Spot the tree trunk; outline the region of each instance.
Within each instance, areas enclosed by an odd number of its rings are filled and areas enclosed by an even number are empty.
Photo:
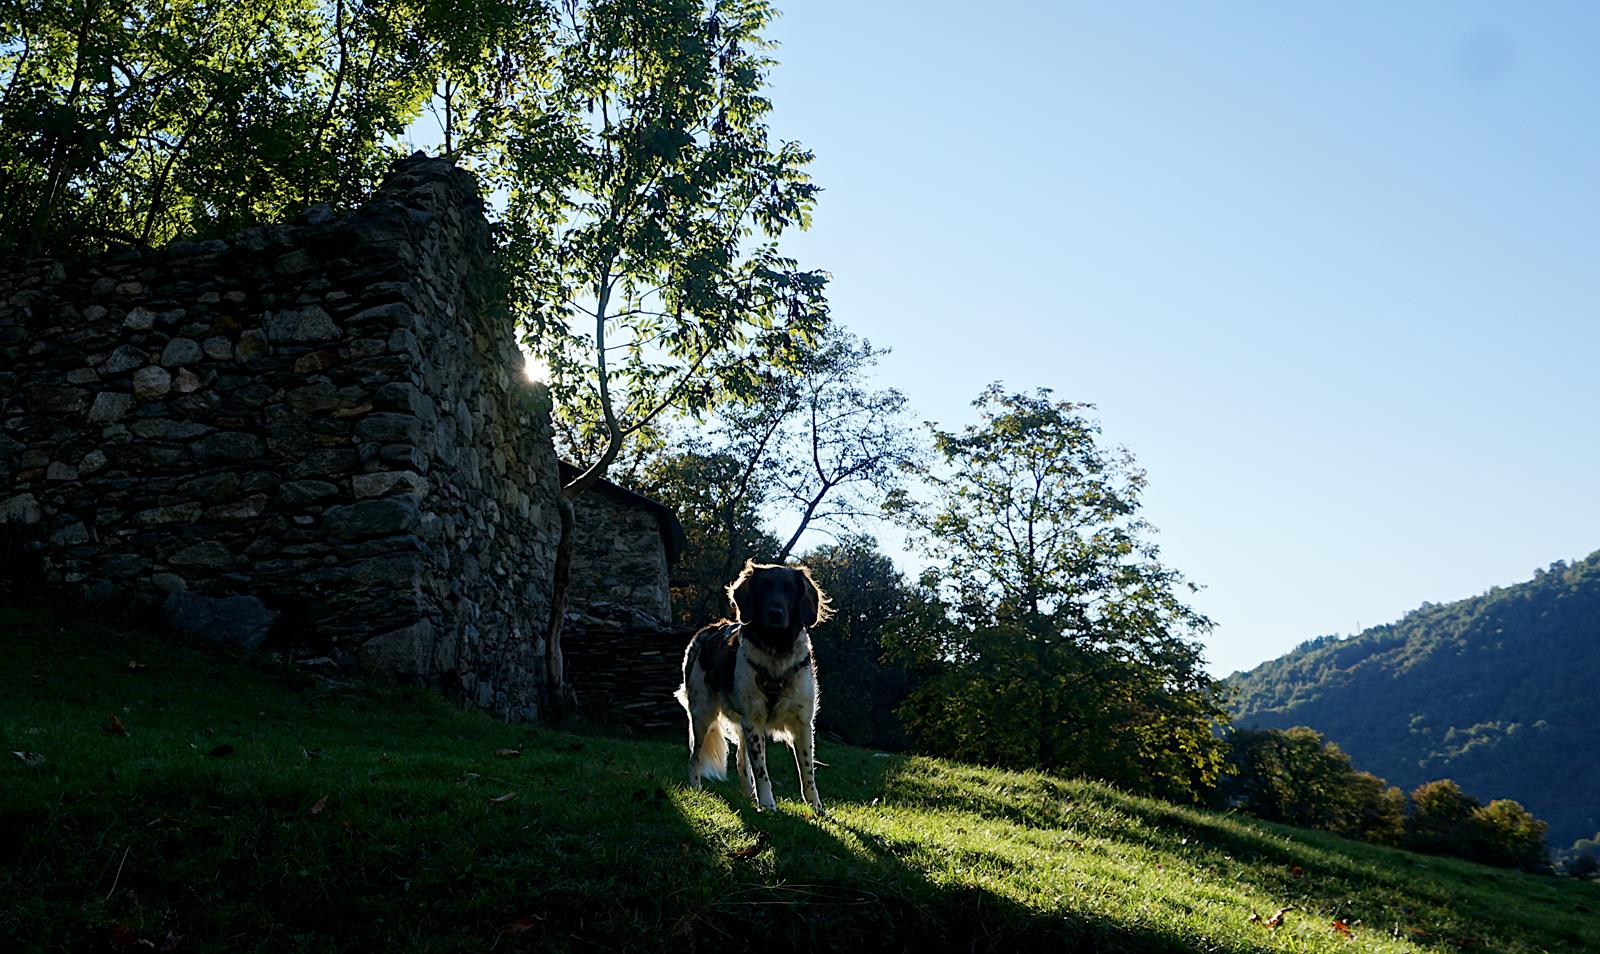
[[[557,509],[560,519],[560,532],[555,563],[549,622],[546,641],[545,661],[547,673],[549,721],[559,723],[575,703],[575,695],[566,682],[561,640],[568,595],[575,529],[575,509],[572,499],[564,491],[558,495]]]

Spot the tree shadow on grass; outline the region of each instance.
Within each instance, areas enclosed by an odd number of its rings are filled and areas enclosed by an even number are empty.
[[[870,787],[888,807],[917,809],[945,816],[1007,825],[1017,843],[1051,852],[1070,844],[1130,859],[1142,852],[1180,882],[1187,878],[1240,888],[1276,904],[1369,924],[1421,926],[1434,938],[1504,936],[1551,933],[1545,920],[1566,913],[1570,900],[1551,895],[1541,909],[1509,913],[1484,903],[1504,881],[1525,876],[1349,842],[1332,835],[1288,830],[1251,819],[1208,812],[1126,794],[1101,783],[1065,780],[1037,774],[1002,773],[920,759],[882,758],[854,765],[857,786]],[[1133,950],[1187,949],[1197,942],[1192,938],[1081,913],[1074,914],[1092,943],[1104,948],[1114,940]],[[1256,943],[1247,935],[1213,943],[1218,950],[1280,950],[1265,935]],[[1061,916],[1016,905],[1025,930],[1041,919]],[[1435,870],[1419,878],[1419,869],[1444,865],[1474,889],[1467,891]],[[1158,903],[1182,908],[1184,899],[1167,897]],[[1531,898],[1524,883],[1506,891]],[[896,847],[880,841],[880,852],[894,856]],[[995,851],[992,858],[1001,862],[1015,851]],[[1243,908],[1235,913],[1242,921],[1252,912]]]

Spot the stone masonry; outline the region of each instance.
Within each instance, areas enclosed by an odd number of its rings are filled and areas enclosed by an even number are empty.
[[[688,543],[683,529],[672,509],[656,501],[603,479],[575,500],[576,520],[569,592],[571,609],[582,614],[595,607],[641,613],[664,623],[672,619],[669,568]],[[577,472],[564,463],[560,469],[565,480]]]
[[[451,163],[419,155],[399,162],[369,204],[346,218],[315,208],[292,223],[257,228],[227,240],[175,242],[162,249],[0,264],[0,534],[56,587],[178,618],[222,619],[251,606],[277,639],[443,689],[466,703],[514,720],[536,718],[544,683],[542,658],[558,525],[554,501],[559,488],[546,392],[526,380],[506,312],[476,183]]]

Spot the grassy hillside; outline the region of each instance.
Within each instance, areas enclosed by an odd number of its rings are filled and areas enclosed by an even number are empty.
[[[1239,724],[1266,727],[1310,726],[1340,745],[1359,767],[1408,789],[1428,780],[1451,777],[1479,799],[1514,798],[1551,825],[1550,843],[1559,849],[1600,830],[1600,761],[1593,758],[1600,713],[1592,701],[1600,678],[1600,552],[1571,566],[1558,565],[1531,580],[1454,603],[1424,606],[1397,623],[1371,628],[1350,639],[1319,639],[1229,681],[1240,691],[1234,709]]]
[[[791,798],[775,813],[755,814],[725,784],[697,794],[681,788],[678,744],[577,735],[495,723],[418,692],[370,687],[327,687],[304,675],[171,647],[145,634],[107,630],[76,614],[0,611],[0,950],[131,950],[140,937],[188,951],[474,951],[741,948],[834,949],[871,944],[906,949],[1161,951],[1572,951],[1600,949],[1600,886],[1539,878],[1373,848],[1325,836],[1129,797],[1102,786],[824,746],[821,785],[833,813],[817,821]],[[1292,907],[1277,930],[1261,923],[1283,907]]]

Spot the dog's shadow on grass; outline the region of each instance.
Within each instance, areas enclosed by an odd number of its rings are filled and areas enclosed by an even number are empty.
[[[862,814],[892,810],[875,805],[873,794],[886,791],[907,760],[853,755],[833,771],[836,796],[830,803],[828,783],[818,778],[829,813],[820,817],[799,800],[782,799],[775,811],[757,811],[734,782],[711,785],[705,795],[725,803],[732,817],[720,811],[721,833],[699,832],[707,848],[722,854],[719,891],[687,919],[739,949],[788,950],[872,949],[994,951],[1025,950],[1175,952],[1192,950],[1192,944],[1174,934],[1087,915],[1035,910],[983,886],[942,878],[938,845],[884,833]],[[1005,863],[996,854],[973,858],[1003,873]],[[687,828],[699,829],[694,819],[684,817]]]

